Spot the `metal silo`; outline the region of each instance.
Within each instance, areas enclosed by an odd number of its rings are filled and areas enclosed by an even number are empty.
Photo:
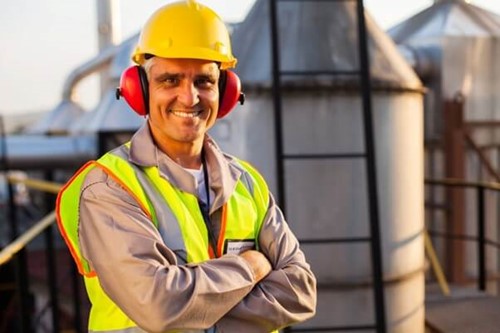
[[[500,53],[500,16],[462,0],[441,0],[389,30],[389,34],[398,45],[428,88],[425,104],[426,176],[433,178],[452,178],[471,181],[500,181],[500,147],[498,143],[500,138],[500,98],[498,92],[500,85],[500,66],[497,59]],[[445,201],[450,208],[446,214],[436,212],[429,215],[432,230],[449,234],[476,235],[477,227],[476,190],[453,189],[442,192],[439,188],[430,192],[429,200],[436,204]],[[443,241],[437,238],[436,242],[441,248],[441,258],[446,260],[448,277],[454,282],[463,282],[477,275],[477,256],[475,245],[463,242]],[[498,219],[500,198],[492,192],[485,197],[489,207],[485,213],[489,221],[487,228],[489,237],[494,241],[499,240]],[[488,270],[497,271],[500,264],[496,250],[488,253]],[[489,283],[490,290],[494,289],[494,283]]]
[[[373,114],[375,126],[380,211],[387,319],[390,332],[424,332],[424,322],[423,171],[423,114],[422,87],[420,81],[382,30],[367,15],[373,94]],[[369,232],[366,162],[358,157],[364,152],[361,105],[358,80],[349,76],[318,75],[283,77],[283,120],[285,153],[291,155],[334,155],[338,157],[312,160],[290,159],[285,163],[287,218],[299,239],[365,238]],[[233,32],[233,50],[239,60],[236,71],[242,80],[248,102],[235,110],[225,119],[220,120],[212,132],[222,147],[251,161],[267,178],[276,193],[276,176],[275,139],[271,85],[272,81],[268,1],[257,1],[248,16]],[[280,48],[282,69],[290,71],[354,70],[359,68],[356,34],[355,2],[280,2],[279,17]],[[326,243],[319,245],[302,244],[318,278],[319,289],[317,316],[299,327],[312,328],[358,326],[373,323],[374,314],[371,285],[370,250],[368,245],[351,243]]]

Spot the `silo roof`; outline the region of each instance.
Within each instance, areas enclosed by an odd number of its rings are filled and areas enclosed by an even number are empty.
[[[281,71],[355,71],[360,69],[358,50],[356,6],[355,2],[305,2],[278,2],[280,53]],[[271,46],[269,2],[264,0],[257,0],[247,17],[235,30],[232,36],[233,52],[238,58],[237,72],[246,88],[269,88],[272,82],[271,55]],[[373,89],[387,88],[392,89],[421,89],[421,82],[397,50],[393,42],[373,20],[370,15],[366,15],[372,82]],[[358,86],[358,77],[347,75],[318,75],[314,76],[282,76],[282,85],[290,87],[306,87],[310,86],[341,87]]]
[[[449,0],[436,2],[428,8],[392,28],[388,31],[396,43],[422,40],[430,38],[437,38],[447,36],[500,36],[500,16],[477,6],[468,3],[464,1],[456,1]]]

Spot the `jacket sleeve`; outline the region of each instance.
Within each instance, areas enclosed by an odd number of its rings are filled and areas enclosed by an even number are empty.
[[[316,279],[308,264],[296,238],[289,228],[280,210],[271,195],[269,206],[259,237],[260,251],[264,253],[271,263],[273,270],[265,279],[258,283],[254,289],[224,317],[216,324],[217,332],[269,332],[276,329],[285,327],[312,317],[315,313],[316,303]]]
[[[175,254],[165,246],[157,229],[131,196],[97,167],[88,174],[80,197],[79,238],[83,255],[95,271],[103,289],[121,310],[141,328],[149,332],[165,332],[172,329],[204,329],[212,326],[251,291],[255,284],[253,273],[247,263],[235,254],[197,264],[177,265]]]

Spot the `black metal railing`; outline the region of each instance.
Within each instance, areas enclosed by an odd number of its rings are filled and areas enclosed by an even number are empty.
[[[428,186],[441,186],[449,188],[453,187],[473,189],[476,191],[476,229],[477,235],[455,234],[441,232],[429,229],[429,235],[436,237],[441,237],[449,240],[456,239],[466,241],[472,241],[477,243],[477,288],[481,291],[486,291],[488,278],[487,273],[487,246],[495,247],[500,253],[500,243],[496,241],[487,238],[487,210],[486,195],[487,191],[496,192],[500,194],[500,183],[471,182],[457,179],[428,179],[424,182]],[[445,205],[435,206],[434,203],[426,204],[426,209],[453,209],[453,207],[448,207]],[[498,201],[495,207],[499,214]]]
[[[0,318],[0,333],[8,333],[12,328],[21,333],[42,332],[60,332],[66,330],[79,333],[85,330],[81,315],[82,307],[80,294],[82,289],[82,283],[74,264],[69,256],[65,247],[62,247],[67,263],[60,267],[57,253],[62,244],[59,234],[54,235],[55,213],[51,212],[21,234],[19,228],[23,207],[15,203],[14,196],[13,183],[20,182],[27,186],[47,192],[45,200],[49,207],[53,206],[54,195],[59,189],[60,185],[45,181],[7,177],[9,190],[8,211],[8,217],[11,229],[11,243],[0,251],[0,270],[14,262],[15,273],[12,278],[15,282],[14,297]],[[29,268],[34,258],[28,259],[34,253],[27,247],[36,242],[44,247],[38,254],[44,253],[46,263],[45,268],[47,293],[48,297],[44,303],[38,302],[38,309],[35,309],[35,299],[39,296],[31,292],[32,280]],[[65,284],[69,286],[71,295],[63,295],[67,299],[71,297],[72,313],[63,318],[61,308],[62,288]],[[42,319],[50,310],[50,321],[45,325],[47,321]],[[39,239],[44,234],[44,240],[40,244]],[[44,260],[40,257],[35,260]],[[4,169],[4,174],[9,173]],[[26,218],[22,218],[25,223]]]

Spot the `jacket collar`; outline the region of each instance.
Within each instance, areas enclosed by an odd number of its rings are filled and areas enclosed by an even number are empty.
[[[197,195],[197,182],[194,176],[174,161],[166,154],[159,149],[155,144],[147,122],[132,136],[131,143],[129,161],[142,167],[157,167],[161,176],[182,191]],[[203,144],[208,173],[210,188],[214,195],[213,203],[211,208],[211,212],[215,211],[223,205],[229,198],[234,191],[237,183],[241,175],[241,171],[235,164],[234,158],[222,152],[213,139],[208,135],[206,135]]]

